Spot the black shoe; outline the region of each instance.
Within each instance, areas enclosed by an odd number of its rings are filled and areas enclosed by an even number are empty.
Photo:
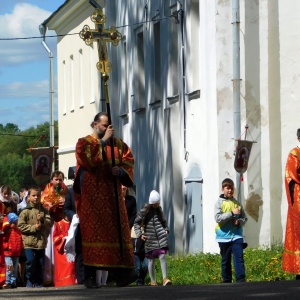
[[[299,280],[300,280],[300,275],[299,274],[295,276],[297,277],[294,279]]]
[[[137,279],[137,275],[136,275],[134,270],[128,269],[120,269],[119,268],[118,273],[116,280],[116,285],[119,287],[124,287],[136,281]]]
[[[85,287],[88,288],[92,289],[93,288],[97,288],[99,287],[96,282],[95,278],[91,277],[87,278],[84,282]]]
[[[21,280],[17,281],[17,282],[16,286],[19,287],[25,287],[26,285],[24,281],[19,281]]]

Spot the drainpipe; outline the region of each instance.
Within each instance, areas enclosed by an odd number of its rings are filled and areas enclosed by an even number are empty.
[[[232,0],[232,21],[233,51],[233,108],[233,114],[234,136],[235,140],[239,139],[241,134],[241,127],[240,104],[240,13],[239,0]],[[236,180],[237,184],[241,185],[240,178],[240,174],[236,172]],[[238,201],[241,202],[241,194],[239,191],[238,196]]]
[[[182,102],[183,116],[183,129],[184,149],[184,158],[187,162],[188,158],[188,153],[186,149],[186,84],[185,63],[185,54],[184,33],[184,12],[182,8],[182,5],[180,1],[177,1],[177,17],[175,17],[177,23],[180,24],[180,56],[181,74],[182,78],[181,82],[181,86],[180,90]]]
[[[45,41],[46,28],[44,24],[40,24],[42,25],[39,25],[39,30],[42,37],[43,37],[42,42],[43,47],[45,48],[49,55],[50,71],[50,85],[49,92],[50,112],[50,139],[49,141],[50,147],[53,147],[53,154],[52,171],[55,171],[55,158],[54,137],[54,85],[53,64],[53,55],[51,51],[47,45]]]

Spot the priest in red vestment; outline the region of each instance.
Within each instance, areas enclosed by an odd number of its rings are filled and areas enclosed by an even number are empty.
[[[82,237],[82,250],[85,278],[85,286],[88,288],[97,288],[96,277],[96,269],[102,269],[107,270],[113,274],[116,282],[117,286],[126,286],[135,280],[133,251],[125,203],[122,199],[121,184],[129,187],[133,185],[134,160],[130,149],[121,139],[113,137],[114,131],[112,125],[109,125],[107,113],[98,113],[95,117],[91,125],[94,133],[78,140],[76,147],[77,170],[74,185],[74,192],[76,203],[76,207],[79,218]],[[113,138],[115,165],[112,168],[111,149],[111,138]],[[116,205],[116,199],[114,191],[114,180],[117,180],[118,198],[118,205]],[[118,208],[120,215],[120,227],[118,224]],[[120,235],[122,239],[120,244]]]
[[[64,249],[65,239],[68,235],[68,231],[70,227],[70,222],[67,217],[59,221],[54,223],[55,224],[53,233],[54,255],[54,287],[74,285],[76,284],[75,267],[75,262],[68,262],[66,256]]]
[[[296,275],[296,279],[300,279],[300,147],[299,143],[298,147],[293,148],[289,153],[286,165],[285,176],[285,183],[288,205],[288,210],[286,228],[283,257],[282,258],[282,269],[286,272]],[[297,131],[297,135],[300,144],[300,128]]]

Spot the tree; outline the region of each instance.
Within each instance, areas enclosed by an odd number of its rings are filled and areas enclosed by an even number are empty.
[[[0,185],[9,184],[14,191],[18,192],[22,185],[28,185],[37,184],[32,176],[32,160],[30,150],[31,147],[49,147],[49,123],[46,122],[35,127],[31,127],[21,132],[16,124],[8,123],[6,125],[0,124]],[[58,145],[58,123],[56,120],[54,124],[55,132],[55,145]]]
[[[1,123],[0,126],[0,132],[3,133],[16,133],[20,132],[20,130],[17,125],[16,125],[12,123],[7,123],[4,127]]]

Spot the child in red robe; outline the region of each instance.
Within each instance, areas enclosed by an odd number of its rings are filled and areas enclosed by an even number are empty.
[[[55,260],[54,269],[54,286],[56,287],[63,286],[67,286],[76,284],[75,262],[68,262],[66,256],[64,249],[65,242],[68,235],[68,231],[70,227],[70,220],[66,217],[60,221],[55,223],[53,234],[54,256],[54,262]]]

